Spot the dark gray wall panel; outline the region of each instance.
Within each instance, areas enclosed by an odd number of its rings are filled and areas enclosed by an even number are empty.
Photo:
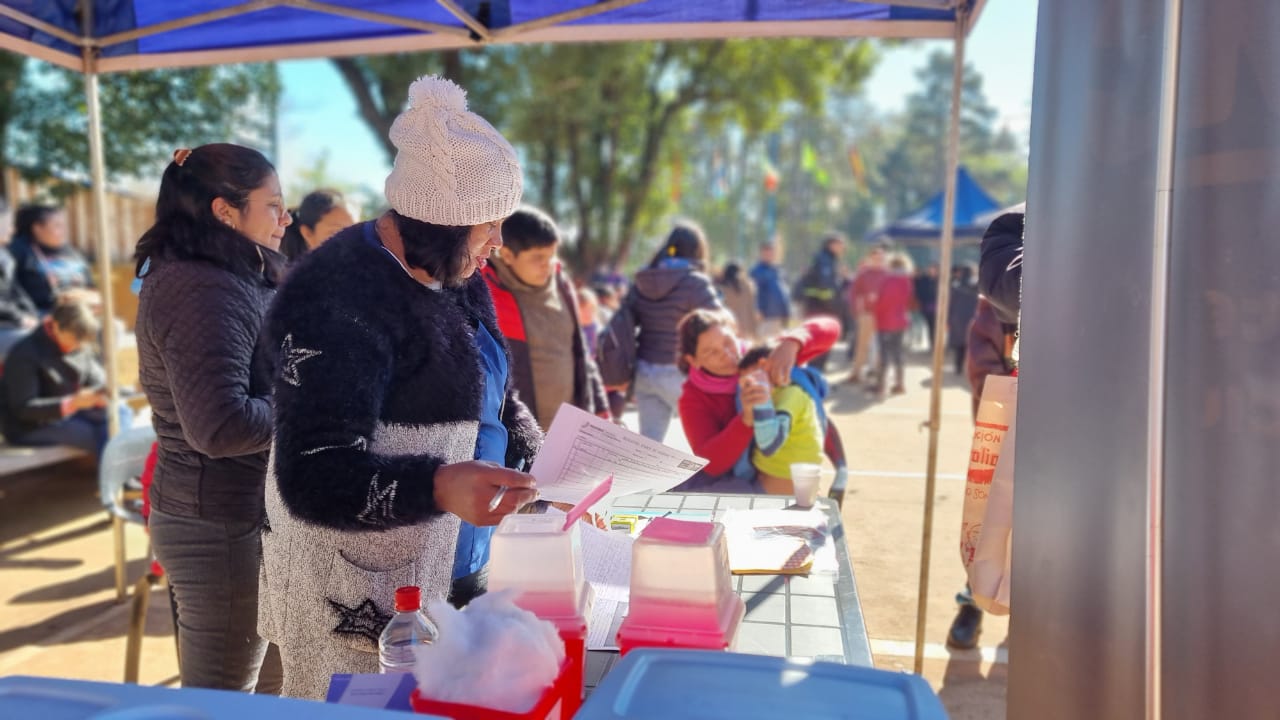
[[[1164,719],[1276,717],[1279,712],[1274,668],[1280,665],[1280,469],[1280,4],[1273,0],[1184,0],[1173,206],[1165,466]]]
[[[1144,519],[1150,275],[1164,3],[1160,0],[1042,1],[1039,8],[1032,132],[1022,335],[1008,706],[1010,719],[1132,720],[1143,715]]]

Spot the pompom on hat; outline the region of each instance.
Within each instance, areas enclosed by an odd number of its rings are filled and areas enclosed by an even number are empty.
[[[385,196],[391,207],[404,216],[432,224],[450,226],[474,226],[506,218],[518,207],[522,196],[523,176],[515,151],[509,142],[484,119],[468,110],[465,91],[452,81],[436,76],[426,76],[415,81],[409,88],[409,107],[396,118],[388,136],[397,149],[394,166],[385,183]]]

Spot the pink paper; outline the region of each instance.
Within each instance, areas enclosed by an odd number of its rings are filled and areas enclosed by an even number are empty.
[[[563,530],[567,531],[577,521],[596,503],[605,496],[612,489],[613,481],[613,475],[611,474],[591,491],[567,513]]]
[[[662,517],[652,519],[642,532],[640,537],[676,543],[694,545],[705,545],[711,538],[715,530],[715,523],[678,520]]]

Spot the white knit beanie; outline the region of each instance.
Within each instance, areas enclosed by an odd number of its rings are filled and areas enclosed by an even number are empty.
[[[409,107],[396,118],[388,136],[398,150],[392,170],[385,183],[385,195],[389,204],[401,215],[428,223],[449,226],[472,226],[507,218],[520,203],[523,184],[522,172],[513,147],[484,119],[467,110],[465,91],[452,81],[436,76],[426,76],[415,81],[409,88]]]

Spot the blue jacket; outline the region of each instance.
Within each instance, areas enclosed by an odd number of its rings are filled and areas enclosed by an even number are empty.
[[[757,287],[757,307],[764,319],[789,319],[791,312],[790,299],[779,267],[760,261],[751,269],[750,274]]]

